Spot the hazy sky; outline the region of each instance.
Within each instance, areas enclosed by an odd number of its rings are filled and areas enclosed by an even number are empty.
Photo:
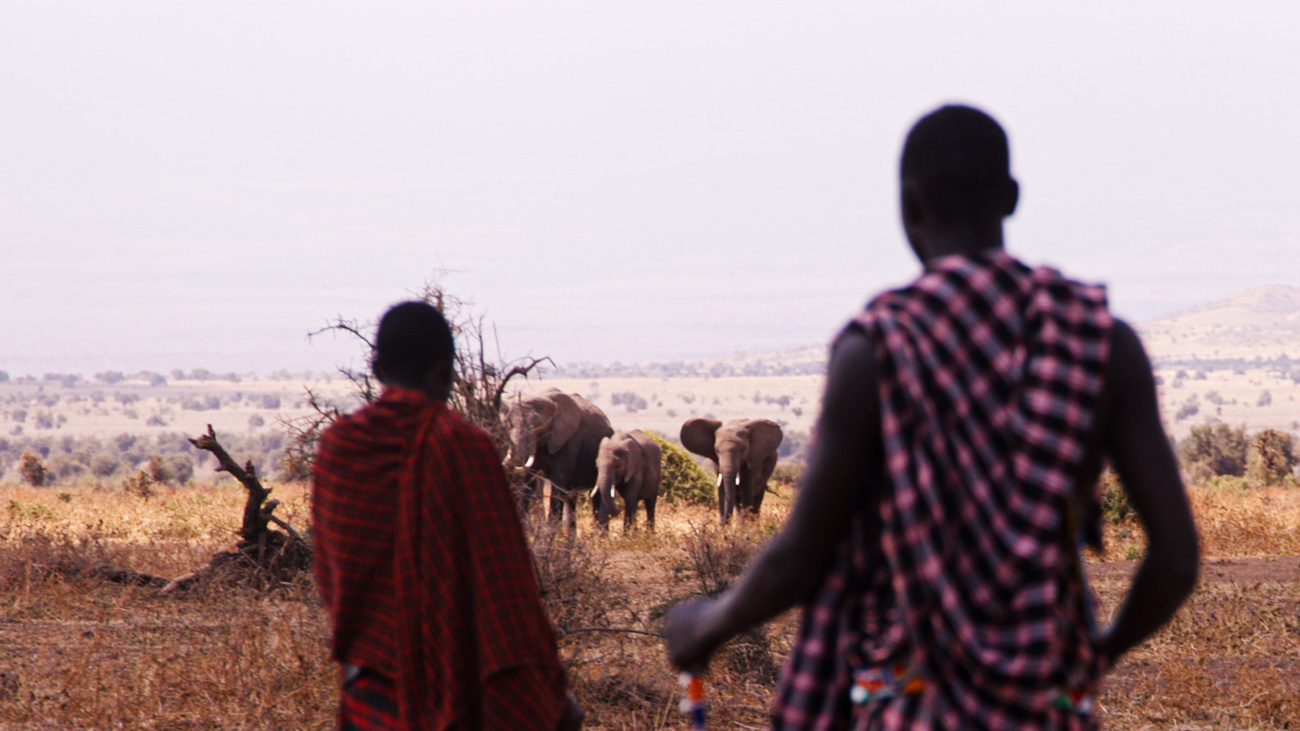
[[[1260,283],[1300,283],[1300,10],[1284,2],[873,2],[545,2],[519,3],[62,2],[39,0],[0,7],[0,303],[0,368],[14,374],[112,369],[324,370],[356,353],[350,343],[307,342],[305,334],[336,313],[370,318],[445,267],[449,289],[473,300],[495,324],[506,356],[551,355],[561,362],[670,359],[824,341],[873,291],[907,281],[916,271],[896,219],[896,160],[902,137],[917,117],[946,100],[974,103],[1000,118],[1009,133],[1023,205],[1008,227],[1011,251],[1110,284],[1114,309],[1137,321]]]

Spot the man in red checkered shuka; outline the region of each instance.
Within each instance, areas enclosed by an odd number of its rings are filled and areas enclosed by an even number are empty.
[[[1019,187],[1011,175],[1006,134],[991,117],[970,107],[948,106],[920,119],[906,138],[900,168],[902,224],[924,270],[911,285],[876,296],[835,340],[813,451],[789,522],[722,597],[679,605],[666,616],[665,635],[671,661],[697,671],[725,640],[798,604],[804,607],[802,627],[783,671],[771,718],[773,729],[1093,729],[1100,723],[1092,708],[1099,681],[1120,656],[1164,625],[1196,584],[1199,543],[1176,463],[1159,418],[1152,369],[1135,331],[1108,313],[1104,288],[1073,282],[1051,268],[1029,268],[1003,250],[1003,221],[1017,206]],[[1098,474],[1107,460],[1117,472],[1148,535],[1148,551],[1113,624],[1098,628],[1079,556],[1082,544],[1100,544]]]
[[[491,437],[447,407],[453,372],[453,337],[441,313],[423,302],[407,302],[391,308],[379,322],[373,372],[385,387],[377,401],[337,420],[322,434],[313,469],[312,511],[315,577],[331,622],[331,655],[340,665],[343,688],[338,721],[340,730],[572,731],[581,727],[583,713],[568,693],[554,635],[542,606],[529,551],[498,451]]]

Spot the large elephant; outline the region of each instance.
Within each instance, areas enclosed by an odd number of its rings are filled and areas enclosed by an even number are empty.
[[[593,507],[598,525],[607,529],[609,519],[615,508],[615,494],[624,499],[624,532],[632,529],[639,501],[645,503],[647,526],[653,530],[656,504],[662,469],[661,449],[653,439],[639,430],[618,432],[600,442],[596,463],[598,474],[596,486],[592,493]]]
[[[683,424],[680,435],[682,444],[690,451],[714,461],[718,469],[718,500],[721,519],[724,524],[729,522],[733,510],[743,509],[757,516],[767,488],[767,483],[776,465],[778,448],[783,438],[781,427],[773,421],[765,419],[738,419],[723,423],[715,419],[693,418]]]
[[[552,388],[513,403],[507,414],[512,444],[506,458],[509,467],[523,467],[529,470],[530,479],[540,475],[552,482],[549,518],[555,523],[563,515],[570,530],[576,529],[576,505],[578,497],[595,487],[597,477],[596,458],[601,440],[612,435],[614,431],[608,419],[602,411],[578,394],[567,394]],[[531,504],[531,493],[525,505]]]

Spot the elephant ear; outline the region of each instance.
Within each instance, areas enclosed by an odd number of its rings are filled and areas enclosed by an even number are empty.
[[[626,477],[629,481],[639,476],[646,460],[641,443],[631,435],[628,435],[627,441],[627,454]]]
[[[773,421],[765,419],[757,419],[748,421],[746,428],[749,434],[749,463],[755,467],[762,465],[769,457],[775,459],[778,448],[783,439],[783,433],[781,427]]]
[[[556,408],[552,399],[548,396],[534,396],[519,404],[515,411],[523,418],[528,418],[528,412],[535,414],[545,423],[549,422],[554,416]]]
[[[693,418],[686,421],[681,428],[680,437],[681,442],[686,449],[694,453],[708,458],[718,463],[718,456],[716,450],[716,433],[721,424],[719,420],[703,418]]]
[[[547,396],[556,407],[548,438],[549,450],[550,454],[556,454],[577,433],[582,422],[583,410],[575,400],[567,394],[558,391]]]

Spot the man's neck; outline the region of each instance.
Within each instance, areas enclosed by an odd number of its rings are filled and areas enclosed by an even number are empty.
[[[935,232],[926,238],[920,252],[923,263],[954,255],[971,255],[990,250],[1000,250],[1004,248],[1004,243],[1001,222],[988,226],[955,227]]]
[[[402,389],[419,392],[430,399],[444,401],[448,400],[450,395],[450,387],[430,384],[417,385],[398,382],[384,384],[385,387]]]

